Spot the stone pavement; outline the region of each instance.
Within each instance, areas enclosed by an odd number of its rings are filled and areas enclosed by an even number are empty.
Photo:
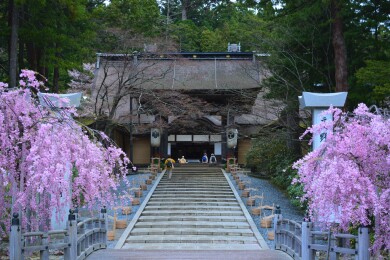
[[[281,251],[267,249],[258,251],[259,250],[232,250],[234,251],[226,250],[136,250],[114,249],[95,251],[94,253],[86,259],[91,260],[105,260],[110,259],[125,260],[131,259],[154,260],[183,260],[181,259],[192,260],[198,259],[201,260],[217,260],[221,259],[226,260],[288,260],[293,259]]]

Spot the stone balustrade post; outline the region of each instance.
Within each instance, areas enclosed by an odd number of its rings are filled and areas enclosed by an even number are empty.
[[[368,260],[370,259],[369,246],[369,232],[368,227],[359,227],[358,232],[358,260]]]
[[[64,258],[64,260],[72,260],[77,259],[77,224],[76,217],[74,213],[74,210],[70,209],[69,212],[67,225],[67,229],[68,233],[67,235],[69,247],[65,249]]]
[[[101,224],[101,228],[105,231],[103,231],[101,243],[105,244],[107,247],[107,240],[108,222],[108,218],[106,206],[105,206],[101,209],[100,218],[100,219],[104,219],[104,222],[100,222]]]
[[[42,246],[44,246],[44,249],[40,251],[40,260],[49,260],[49,250],[48,245],[49,247],[49,241],[48,234],[46,233],[42,235]]]
[[[306,221],[302,222],[302,235],[301,239],[302,243],[302,250],[301,248],[302,255],[301,259],[309,260],[313,260],[314,258],[314,253],[310,245],[312,242],[312,234],[311,236],[312,223],[310,222],[304,222]]]
[[[21,240],[21,230],[20,225],[19,214],[17,213],[13,213],[13,217],[11,221],[10,243],[10,260],[18,260],[22,258],[21,253],[22,245]]]
[[[273,221],[274,237],[274,250],[278,248],[277,247],[279,243],[279,238],[278,234],[280,229],[280,224],[279,226],[278,221],[282,220],[282,216],[281,212],[280,205],[276,205],[276,207]]]

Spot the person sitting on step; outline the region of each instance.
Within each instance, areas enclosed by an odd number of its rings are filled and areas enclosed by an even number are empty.
[[[217,162],[217,160],[214,154],[212,153],[210,157],[210,161],[209,159],[210,164],[216,164]]]
[[[180,165],[181,164],[184,164],[188,162],[186,160],[183,155],[179,160]]]
[[[204,154],[201,161],[203,162],[201,163],[208,163],[208,158],[207,153],[204,153]]]
[[[168,175],[168,179],[171,179],[172,175],[172,169],[174,168],[174,164],[175,162],[172,158],[168,157],[165,161],[165,168]]]

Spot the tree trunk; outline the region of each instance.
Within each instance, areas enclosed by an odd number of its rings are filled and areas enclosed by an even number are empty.
[[[37,71],[38,66],[37,63],[37,58],[36,49],[33,43],[31,42],[30,42],[26,44],[27,51],[27,55],[28,65],[31,70]]]
[[[25,67],[24,56],[24,44],[22,40],[20,38],[19,40],[19,47],[18,58],[18,62],[19,68],[25,68],[26,66]]]
[[[187,0],[182,0],[182,21],[188,20],[187,19],[187,14],[189,5],[189,1]]]
[[[348,79],[347,58],[347,54],[345,42],[343,32],[343,21],[341,15],[341,4],[339,0],[332,0],[331,4],[332,22],[332,42],[334,51],[335,73],[336,92],[344,92],[348,91]]]
[[[10,17],[10,21],[11,33],[9,43],[9,86],[12,87],[16,87],[17,69],[18,64],[17,59],[18,55],[18,35],[19,19],[19,15],[18,8],[15,2],[16,1],[10,0],[9,2],[9,6],[11,9]]]
[[[287,131],[288,137],[287,142],[287,146],[297,159],[301,157],[302,155],[301,147],[301,143],[299,139],[300,135],[301,135],[299,123],[300,118],[299,117],[299,108],[298,104],[294,102],[294,103],[290,104],[286,109],[286,117]]]
[[[53,73],[53,92],[55,93],[59,93],[59,69],[58,65],[55,65]]]

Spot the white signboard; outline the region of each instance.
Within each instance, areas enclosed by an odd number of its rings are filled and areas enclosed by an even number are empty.
[[[312,110],[313,114],[312,113],[313,120],[312,118],[313,125],[316,125],[322,122],[330,121],[333,120],[332,115],[329,114],[323,115],[320,114],[323,113],[324,110],[320,109],[314,109]],[[328,134],[326,130],[321,131],[323,132],[314,135],[313,137],[313,141],[312,146],[313,146],[313,150],[317,149],[321,144],[321,143],[325,141],[326,139],[327,134]]]
[[[210,135],[210,142],[221,142],[222,140],[222,136],[220,135]]]
[[[214,155],[222,155],[222,143],[214,143]]]
[[[187,141],[191,142],[192,140],[192,135],[177,135],[176,137],[176,141]]]
[[[209,135],[193,135],[193,141],[204,142],[209,142]]]

